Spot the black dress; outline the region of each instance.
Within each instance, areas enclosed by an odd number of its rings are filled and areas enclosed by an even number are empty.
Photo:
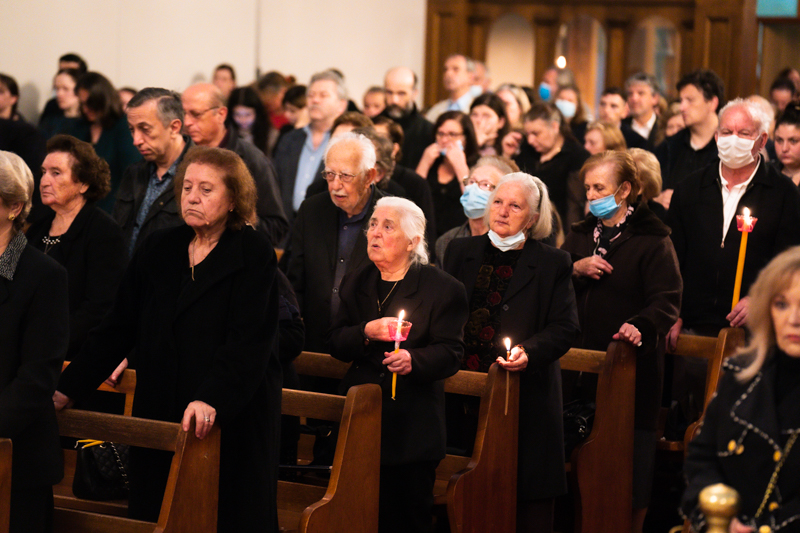
[[[427,177],[433,200],[437,238],[447,231],[464,223],[467,219],[464,213],[460,200],[462,193],[458,176],[454,177],[448,184],[441,184],[438,180],[438,170],[445,160],[445,156],[439,156],[430,167]]]

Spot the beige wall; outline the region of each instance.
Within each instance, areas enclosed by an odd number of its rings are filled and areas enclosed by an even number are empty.
[[[383,72],[394,65],[407,65],[423,76],[426,0],[348,0],[344,2],[316,0],[236,0],[229,2],[202,0],[67,0],[60,2],[49,0],[6,1],[0,21],[0,71],[13,75],[20,85],[21,95],[20,109],[26,117],[35,118],[48,98],[58,56],[70,50],[82,54],[91,68],[107,75],[116,86],[161,86],[180,91],[193,82],[208,79],[214,66],[221,62],[229,62],[236,68],[240,84],[253,80],[258,65],[262,72],[273,69],[296,75],[299,82],[305,83],[313,72],[335,66],[345,73],[351,96],[358,104],[368,85],[382,84]]]

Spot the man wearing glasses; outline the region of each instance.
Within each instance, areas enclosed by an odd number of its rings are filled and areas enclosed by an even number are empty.
[[[375,204],[385,194],[374,186],[376,158],[374,146],[365,136],[353,133],[344,133],[331,140],[326,151],[322,176],[327,181],[328,194],[317,194],[306,199],[298,210],[291,234],[290,251],[291,257],[287,274],[295,290],[305,324],[305,351],[326,351],[325,337],[340,303],[339,288],[342,278],[348,273],[368,263],[365,229]]]

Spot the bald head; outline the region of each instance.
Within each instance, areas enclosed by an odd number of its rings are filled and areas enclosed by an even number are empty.
[[[227,116],[227,109],[224,104],[222,92],[217,86],[209,83],[195,84],[186,89],[182,95],[182,102],[185,113],[185,133],[189,135],[196,144],[204,146],[218,147],[224,138],[227,131],[225,127],[225,120]]]
[[[391,69],[385,74],[384,87],[386,99],[386,110],[390,117],[398,119],[408,115],[413,109],[415,100],[418,95],[416,74],[410,69],[406,67],[396,67]]]

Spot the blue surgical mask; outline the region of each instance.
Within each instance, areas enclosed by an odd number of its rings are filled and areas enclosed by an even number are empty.
[[[620,186],[614,193],[608,196],[594,200],[589,203],[590,212],[599,219],[610,219],[617,211],[622,203],[615,202],[615,195],[621,186]]]
[[[505,237],[501,237],[492,230],[491,229],[488,233],[490,240],[497,248],[504,252],[516,249],[519,245],[525,241],[526,237],[524,231],[521,231],[513,236]]]
[[[465,215],[470,219],[482,218],[491,192],[482,190],[475,182],[466,187],[460,199]]]
[[[551,89],[549,85],[545,82],[541,82],[538,88],[538,93],[541,99],[545,101],[549,101],[551,94]]]
[[[559,110],[565,118],[570,119],[574,117],[576,113],[577,109],[576,104],[570,101],[559,99],[555,100],[555,105]]]

